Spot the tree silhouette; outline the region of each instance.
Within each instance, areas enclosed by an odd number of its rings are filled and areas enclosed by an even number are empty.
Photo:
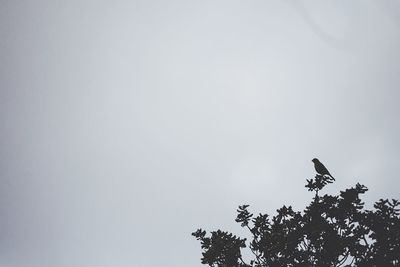
[[[399,200],[380,200],[374,204],[374,210],[364,210],[364,204],[359,197],[369,189],[360,184],[340,192],[338,196],[326,195],[320,196],[320,191],[328,184],[334,181],[328,177],[316,175],[314,179],[307,180],[306,188],[315,193],[311,202],[302,212],[294,211],[291,206],[278,209],[276,215],[271,217],[267,214],[260,214],[256,216],[249,212],[248,205],[239,206],[236,221],[243,227],[247,228],[252,240],[246,240],[224,231],[214,231],[207,235],[206,231],[199,229],[191,234],[201,242],[202,254],[202,263],[214,267],[272,267],[295,266],[303,267],[318,266],[324,267],[335,266],[352,266],[379,267],[400,266],[400,231]],[[246,262],[242,256],[242,250],[247,246],[254,256],[252,260]]]

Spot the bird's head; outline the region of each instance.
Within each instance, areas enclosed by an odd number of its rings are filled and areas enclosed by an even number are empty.
[[[320,161],[316,158],[315,158],[311,160],[313,161],[312,162],[316,163]]]

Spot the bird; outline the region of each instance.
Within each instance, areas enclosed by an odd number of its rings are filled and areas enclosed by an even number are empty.
[[[317,173],[323,176],[329,175],[327,176],[331,177],[334,181],[335,179],[330,173],[324,165],[316,158],[312,159],[312,161],[314,164],[315,169]]]

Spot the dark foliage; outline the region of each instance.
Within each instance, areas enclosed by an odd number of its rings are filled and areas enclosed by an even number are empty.
[[[309,191],[315,192],[315,196],[303,212],[294,211],[291,206],[278,209],[276,215],[272,217],[266,214],[260,214],[256,216],[249,212],[248,205],[239,206],[236,222],[249,230],[252,239],[248,242],[227,232],[219,231],[212,232],[210,237],[201,228],[192,234],[200,241],[202,250],[202,263],[215,267],[271,267],[294,266],[304,267],[315,266],[346,266],[379,267],[400,266],[400,224],[399,201],[382,199],[375,203],[374,210],[364,210],[364,204],[359,197],[368,190],[365,186],[358,184],[354,187],[340,192],[338,196],[326,195],[320,196],[319,192],[328,184],[334,181],[329,177],[318,175],[313,179],[307,180],[307,187]],[[248,246],[254,257],[248,263],[243,260],[241,250]]]

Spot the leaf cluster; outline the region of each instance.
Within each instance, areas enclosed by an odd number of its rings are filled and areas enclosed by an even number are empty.
[[[219,231],[211,232],[211,236],[207,236],[206,231],[200,229],[192,234],[201,242],[202,254],[202,263],[210,266],[233,267],[244,267],[319,266],[355,266],[360,267],[385,266],[400,266],[400,222],[399,201],[382,199],[375,203],[374,210],[364,210],[364,204],[360,198],[368,189],[359,183],[335,196],[326,194],[320,197],[319,192],[328,184],[332,182],[329,178],[317,175],[314,179],[307,180],[307,187],[309,191],[314,191],[315,195],[310,203],[302,212],[296,211],[290,206],[284,206],[276,211],[276,215],[271,217],[267,214],[260,214],[256,216],[251,213],[247,204],[238,207],[236,220],[241,226],[248,229],[251,238],[248,242],[227,232]],[[243,260],[241,250],[247,247],[255,257],[247,263]]]

